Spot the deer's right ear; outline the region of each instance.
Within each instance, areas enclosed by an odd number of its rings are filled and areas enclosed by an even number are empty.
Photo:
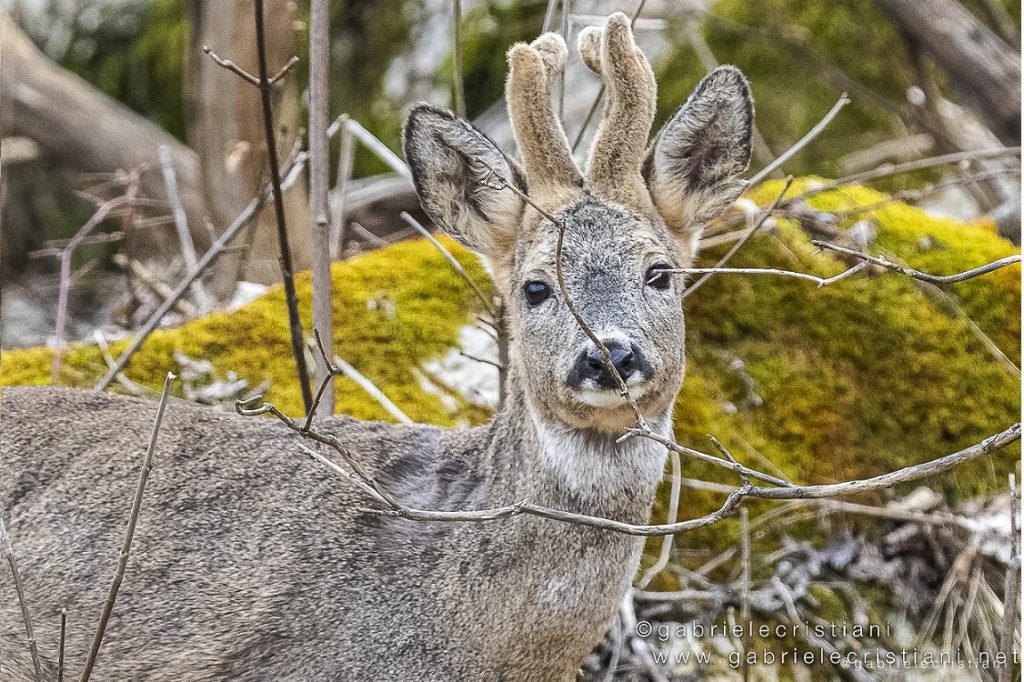
[[[503,185],[507,181],[526,191],[521,172],[497,147],[491,140],[468,123],[446,110],[421,103],[409,114],[404,131],[404,148],[420,203],[430,218],[460,243],[486,256],[493,257],[511,244],[523,207],[523,202],[516,193]]]

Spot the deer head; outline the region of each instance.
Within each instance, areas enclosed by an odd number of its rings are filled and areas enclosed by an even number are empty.
[[[735,200],[745,185],[737,176],[748,166],[753,108],[747,81],[736,68],[725,66],[708,75],[648,146],[656,105],[656,84],[650,64],[635,44],[628,17],[616,12],[602,29],[590,27],[581,33],[578,46],[584,63],[602,77],[607,92],[603,121],[595,137],[584,173],[575,163],[564,132],[552,109],[551,89],[567,62],[567,46],[558,34],[545,34],[529,45],[516,43],[510,50],[506,100],[523,165],[505,156],[489,138],[449,112],[423,103],[412,111],[405,128],[405,150],[422,206],[435,223],[486,259],[507,310],[511,341],[510,378],[524,395],[510,394],[510,403],[522,402],[541,419],[571,427],[617,432],[633,424],[633,414],[602,355],[576,323],[560,294],[554,262],[559,229],[546,215],[564,224],[562,270],[566,292],[585,322],[609,349],[613,363],[640,409],[650,418],[666,417],[681,386],[684,370],[684,327],[680,282],[658,269],[690,266],[704,225]],[[529,202],[495,179],[495,173],[529,197]]]

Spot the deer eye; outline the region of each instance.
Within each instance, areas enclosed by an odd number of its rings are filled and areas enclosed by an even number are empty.
[[[665,263],[659,263],[650,267],[645,276],[645,284],[659,290],[668,290],[671,286],[671,273],[667,271],[673,266]]]
[[[551,290],[549,286],[543,282],[539,281],[529,281],[524,285],[523,289],[526,300],[530,307],[535,307],[546,301],[551,295]]]

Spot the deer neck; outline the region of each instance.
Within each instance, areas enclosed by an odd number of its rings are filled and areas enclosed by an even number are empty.
[[[635,523],[647,522],[658,483],[662,477],[666,452],[665,447],[647,438],[634,437],[618,443],[619,435],[601,432],[594,429],[575,428],[547,418],[532,404],[515,372],[511,372],[507,379],[507,397],[492,426],[492,467],[497,477],[496,484],[508,491],[515,490],[517,499],[527,499],[537,504]],[[671,413],[648,418],[651,430],[667,438],[671,430]]]

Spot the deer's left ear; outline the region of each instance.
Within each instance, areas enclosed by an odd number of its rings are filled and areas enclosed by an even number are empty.
[[[739,176],[747,167],[750,159],[753,103],[747,80],[736,67],[721,66],[705,77],[684,104],[660,131],[645,160],[643,174],[656,207],[668,224],[680,237],[691,256],[695,254],[697,242],[706,223],[731,205],[747,185]]]

